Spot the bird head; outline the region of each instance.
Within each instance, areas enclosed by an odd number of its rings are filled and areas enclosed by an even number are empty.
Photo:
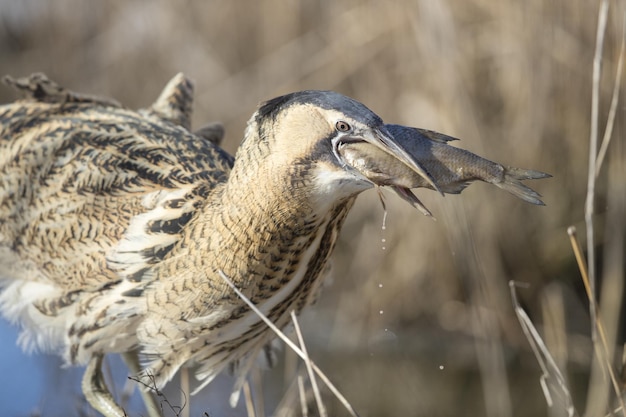
[[[338,200],[354,196],[360,192],[375,185],[393,185],[395,180],[402,184],[402,178],[393,178],[399,171],[389,164],[389,158],[423,177],[436,188],[431,177],[407,151],[400,145],[388,131],[380,117],[358,101],[331,91],[302,91],[275,98],[262,104],[249,122],[247,134],[242,147],[253,153],[257,161],[262,160],[262,170],[276,181],[287,179],[295,194],[302,189],[319,204],[325,206],[334,204]],[[381,166],[369,166],[368,172],[377,172],[376,176],[365,175],[359,161],[367,160],[368,165],[377,164],[370,156],[381,151],[387,158],[381,158]],[[258,138],[252,143],[246,143],[253,137]]]

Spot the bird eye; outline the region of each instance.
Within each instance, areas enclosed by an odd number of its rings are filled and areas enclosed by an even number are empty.
[[[348,132],[351,130],[351,126],[347,123],[344,121],[337,121],[336,123],[336,127],[337,131],[342,132]]]

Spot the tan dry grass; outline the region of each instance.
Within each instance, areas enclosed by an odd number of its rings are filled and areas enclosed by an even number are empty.
[[[389,195],[387,229],[381,230],[383,213],[374,192],[363,195],[347,222],[336,256],[336,275],[305,328],[329,363],[354,357],[353,367],[375,357],[358,372],[348,366],[346,384],[357,409],[397,416],[407,412],[422,415],[539,415],[545,413],[540,390],[525,381],[524,367],[538,372],[514,315],[507,289],[508,279],[532,284],[520,294],[532,317],[541,317],[541,301],[557,287],[563,291],[568,352],[562,356],[572,370],[584,369],[590,359],[585,312],[580,296],[579,279],[565,231],[571,223],[582,229],[590,122],[591,74],[599,2],[562,0],[481,0],[315,1],[136,1],[84,2],[65,0],[53,2],[0,0],[0,74],[22,75],[40,70],[72,89],[115,97],[132,108],[147,105],[171,76],[181,70],[196,80],[195,127],[213,119],[223,121],[227,130],[226,149],[235,152],[246,121],[259,101],[293,90],[316,88],[336,90],[361,100],[388,121],[429,128],[462,138],[460,145],[501,163],[551,172],[554,179],[533,184],[545,197],[547,208],[529,206],[490,186],[474,185],[461,195],[442,198],[427,190],[418,193],[439,220],[434,223]],[[626,185],[624,144],[617,140],[609,147],[606,168],[599,172],[595,227],[600,250],[615,217],[625,214],[614,201]],[[611,2],[599,89],[600,120],[606,120],[620,44],[624,0]],[[462,381],[476,366],[481,371],[482,389]],[[604,251],[618,260],[610,263],[612,273],[623,274],[614,242]],[[466,373],[431,374],[429,365],[468,369]],[[615,138],[624,138],[624,106],[617,112]],[[387,388],[374,395],[365,378],[384,379]],[[7,89],[1,89],[1,102],[12,99]],[[444,381],[428,383],[424,375]]]

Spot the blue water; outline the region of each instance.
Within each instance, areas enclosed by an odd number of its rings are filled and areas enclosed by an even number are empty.
[[[61,359],[55,355],[37,353],[33,354],[25,354],[16,344],[18,333],[17,328],[0,318],[0,417],[58,417],[91,416],[96,414],[85,402],[80,389],[83,367],[64,367]],[[197,395],[187,401],[191,407],[191,416],[203,416],[206,411],[211,416],[223,416],[228,417],[245,415],[242,400],[237,408],[231,409],[227,403],[233,379],[224,374]],[[127,371],[120,357],[115,354],[107,358],[117,390],[121,390],[127,380]],[[139,395],[136,390],[128,404],[124,407],[130,417],[146,415]],[[176,377],[168,386],[164,393],[173,406],[180,406],[182,402]],[[172,416],[176,414],[164,403],[164,416]]]
[[[39,410],[55,407],[52,403],[58,403],[57,396],[67,397],[72,395],[72,389],[75,384],[72,378],[76,372],[66,371],[63,376],[58,370],[61,364],[60,360],[49,355],[26,355],[16,344],[17,328],[0,319],[0,416],[26,416],[37,415]],[[46,387],[46,381],[53,381],[57,379],[53,391]],[[58,408],[58,413],[67,412],[71,410]]]
[[[16,344],[18,333],[17,328],[0,319],[0,417],[28,417],[32,416],[53,417],[87,415],[89,409],[81,393],[80,384],[84,367],[65,367],[60,357],[54,355],[37,353],[31,354],[24,353]],[[126,372],[120,358],[114,356],[108,359],[115,380],[121,388],[125,380]],[[141,401],[136,394],[131,400],[127,410],[141,412]]]

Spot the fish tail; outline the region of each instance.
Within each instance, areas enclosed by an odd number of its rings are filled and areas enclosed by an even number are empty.
[[[540,171],[523,169],[511,167],[505,167],[505,176],[511,177],[517,180],[521,180],[538,179],[549,178],[553,176],[551,175]]]
[[[507,191],[521,199],[532,204],[539,205],[545,205],[541,199],[541,195],[521,182],[523,180],[547,178],[552,176],[551,175],[543,172],[510,167],[505,167],[504,172],[504,181],[494,184]]]

